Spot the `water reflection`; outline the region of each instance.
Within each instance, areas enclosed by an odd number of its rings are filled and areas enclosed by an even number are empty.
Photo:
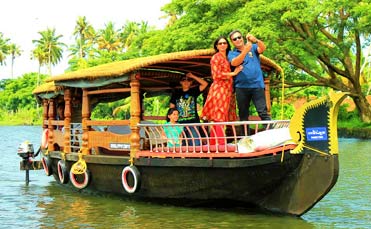
[[[250,226],[256,228],[314,228],[314,225],[300,218],[284,216],[262,214],[245,211],[241,209],[226,209],[222,210],[212,209],[203,209],[187,208],[131,201],[120,197],[108,195],[105,196],[93,194],[79,193],[71,189],[67,189],[55,183],[47,186],[45,196],[49,195],[53,197],[52,199],[41,198],[38,204],[44,217],[40,221],[40,227],[48,227],[55,225],[59,228],[162,228],[245,228]]]
[[[371,207],[370,203],[371,199],[371,186],[370,182],[371,172],[371,151],[370,153],[371,144],[371,140],[349,139],[340,139],[340,143],[339,147],[340,151],[339,155],[340,161],[340,172],[338,181],[335,186],[328,195],[323,198],[311,211],[303,216],[303,219],[314,222],[318,225],[331,225],[332,227],[343,228],[371,228]]]

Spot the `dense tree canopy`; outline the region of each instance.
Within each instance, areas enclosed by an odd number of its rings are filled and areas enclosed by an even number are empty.
[[[36,101],[32,93],[31,93],[35,87],[37,82],[37,73],[31,73],[29,74],[25,74],[23,77],[16,80],[10,79],[6,80],[2,80],[0,84],[0,108],[14,113],[18,111],[18,109],[24,109],[28,110],[36,107]],[[47,77],[43,74],[40,78],[44,79]]]
[[[337,91],[348,92],[353,99],[364,121],[371,122],[371,109],[365,97],[366,88],[362,88],[361,65],[364,60],[363,51],[370,43],[370,32],[371,22],[370,18],[371,6],[369,2],[352,0],[342,1],[318,1],[314,0],[298,1],[253,1],[245,6],[246,18],[250,18],[246,25],[250,25],[253,32],[261,35],[266,40],[271,51],[269,53],[273,58],[286,67],[288,86],[302,86],[313,85],[332,88]],[[253,7],[256,13],[246,10]],[[264,18],[259,17],[264,14]]]

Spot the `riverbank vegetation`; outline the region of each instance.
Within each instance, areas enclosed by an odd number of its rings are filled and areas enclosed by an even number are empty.
[[[290,118],[294,109],[290,102],[284,103],[284,114],[281,113],[281,94],[285,95],[285,101],[294,101],[300,98],[320,97],[331,90],[347,92],[357,108],[351,112],[342,107],[339,118],[339,125],[345,128],[362,127],[369,127],[371,120],[371,107],[366,98],[370,92],[371,76],[370,62],[371,54],[367,52],[371,40],[369,33],[371,26],[370,10],[371,6],[368,2],[351,0],[327,0],[321,4],[314,0],[296,1],[277,0],[272,3],[258,0],[246,1],[204,1],[192,0],[182,1],[174,0],[163,7],[163,11],[169,22],[166,28],[159,30],[149,26],[147,22],[126,22],[123,26],[116,22],[107,22],[103,28],[95,28],[84,16],[77,18],[73,35],[75,39],[72,44],[64,44],[60,42],[61,35],[57,34],[58,28],[48,29],[39,32],[39,39],[29,38],[36,45],[31,55],[39,63],[39,73],[31,73],[15,78],[0,81],[0,124],[37,124],[41,122],[40,111],[32,95],[32,90],[48,76],[40,74],[41,67],[47,67],[50,76],[54,65],[60,62],[62,55],[68,56],[68,72],[105,63],[143,56],[186,50],[211,48],[215,38],[222,34],[227,35],[232,29],[239,29],[244,33],[251,33],[265,42],[267,49],[264,55],[276,61],[285,71],[279,77],[271,79],[272,101],[272,118]],[[0,64],[5,64],[7,56],[13,63],[19,55],[29,55],[31,54],[18,52],[20,48],[0,32]],[[120,104],[100,107],[93,117],[104,118],[106,114],[118,116],[128,114],[128,108],[124,101]],[[162,98],[152,98],[153,112],[165,113],[166,103]]]
[[[37,82],[37,73],[30,73],[16,79],[0,80],[0,125],[40,125],[42,118],[42,109],[32,94],[32,90],[34,89]],[[273,98],[271,111],[273,119],[290,119],[295,110],[295,106],[300,106],[295,104],[295,99],[300,98],[301,104],[308,100],[313,99],[311,90],[303,90],[295,93],[296,97],[286,100],[282,110],[282,102],[280,98]],[[121,101],[105,104],[100,104],[93,112],[92,117],[96,119],[127,119],[130,115],[130,101],[127,99]],[[340,107],[338,119],[338,124],[339,128],[371,128],[371,125],[361,121],[357,110],[349,111],[349,104],[345,103]],[[170,97],[164,96],[155,97],[145,98],[145,103],[147,115],[165,115],[167,111]],[[44,80],[47,76],[42,74],[39,79]],[[204,100],[201,99],[198,101],[201,107]],[[251,112],[257,114],[252,106]],[[302,99],[308,97],[308,99]]]

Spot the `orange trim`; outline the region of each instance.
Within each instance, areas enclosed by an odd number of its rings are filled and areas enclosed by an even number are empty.
[[[225,151],[221,152],[184,152],[165,152],[165,146],[163,152],[152,152],[148,150],[144,151],[140,151],[136,153],[136,158],[144,157],[161,158],[218,158],[244,158],[257,157],[265,155],[275,155],[285,150],[290,150],[294,149],[297,145],[293,144],[289,144],[287,145],[281,146],[260,151],[248,153],[226,152]],[[189,151],[193,150],[193,146],[189,146]]]

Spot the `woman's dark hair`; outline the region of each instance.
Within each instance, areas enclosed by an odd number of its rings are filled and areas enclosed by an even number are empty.
[[[166,116],[166,121],[169,122],[170,120],[168,116],[172,114],[174,111],[178,111],[179,112],[176,108],[169,108]]]
[[[224,39],[225,40],[227,44],[227,48],[226,52],[228,55],[228,53],[231,49],[230,43],[229,43],[228,39],[224,36],[219,36],[214,42],[214,49],[217,53],[219,51],[217,47],[218,44],[221,39]]]

